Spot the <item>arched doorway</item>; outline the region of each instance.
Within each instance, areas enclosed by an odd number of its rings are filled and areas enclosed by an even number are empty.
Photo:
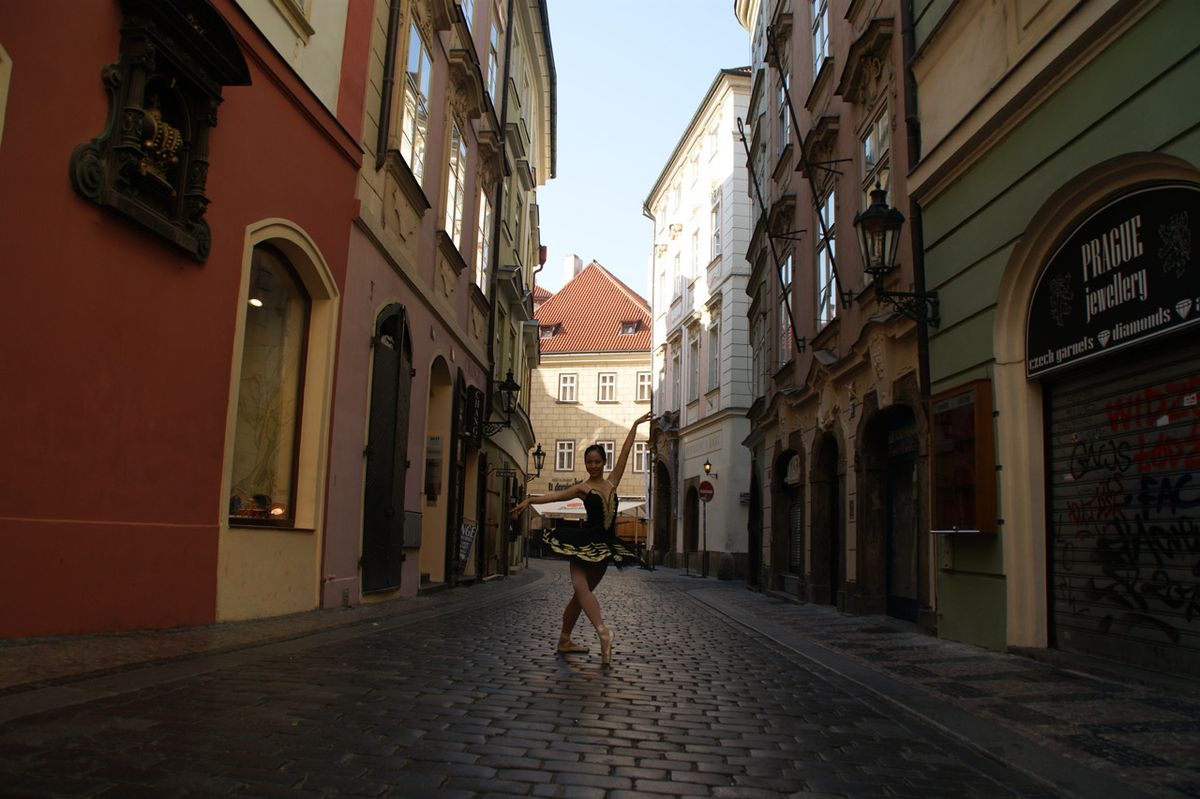
[[[762,567],[762,514],[761,491],[758,476],[757,463],[751,463],[751,474],[748,519],[748,548],[747,571],[747,585],[757,588],[761,588],[762,579],[761,575]]]
[[[450,477],[451,420],[454,403],[452,376],[445,360],[438,356],[431,365],[426,421],[424,469],[422,485],[423,508],[420,559],[421,582],[423,586],[444,584],[449,576],[446,570],[448,540],[446,533],[449,514],[448,488]]]
[[[657,459],[654,464],[653,541],[653,550],[661,563],[664,555],[674,549],[672,515],[670,474],[665,463]]]
[[[372,350],[372,373],[363,511],[361,581],[363,593],[394,589],[400,586],[406,516],[405,489],[407,476],[412,354],[412,344],[403,307],[394,303],[384,309],[376,321]]]
[[[858,493],[859,510],[858,571],[863,613],[882,613],[916,623],[920,601],[919,470],[919,435],[915,413],[908,405],[892,406],[872,416],[864,427],[860,442]]]
[[[814,448],[813,465],[810,481],[812,493],[811,539],[812,543],[809,596],[812,601],[839,606],[839,597],[845,577],[843,519],[841,508],[842,485],[838,442],[832,433],[826,433],[818,439]]]
[[[771,556],[775,588],[791,595],[802,595],[805,569],[805,489],[803,475],[803,455],[795,450],[785,450],[776,460],[772,490],[772,533]]]
[[[687,489],[685,496],[684,519],[684,553],[685,563],[690,569],[692,554],[698,551],[699,545],[699,498],[696,486],[692,483]]]

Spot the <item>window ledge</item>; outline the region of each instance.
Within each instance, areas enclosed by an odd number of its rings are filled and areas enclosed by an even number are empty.
[[[308,15],[301,5],[297,0],[272,0],[273,5],[283,18],[297,35],[306,43],[316,30],[308,19]]]

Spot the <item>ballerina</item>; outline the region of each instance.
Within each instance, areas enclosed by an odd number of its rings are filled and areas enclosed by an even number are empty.
[[[614,634],[603,622],[599,603],[593,592],[611,563],[621,568],[642,564],[640,557],[616,536],[617,490],[639,425],[652,419],[654,413],[648,412],[634,421],[606,480],[604,473],[606,454],[602,446],[594,443],[585,450],[584,463],[588,479],[561,490],[520,501],[511,511],[514,519],[530,505],[582,498],[588,516],[582,528],[559,531],[547,530],[542,538],[553,551],[569,557],[573,594],[563,611],[562,626],[556,649],[561,654],[586,653],[589,649],[576,643],[569,637],[581,612],[585,614],[596,630],[600,643],[602,665],[610,665]]]

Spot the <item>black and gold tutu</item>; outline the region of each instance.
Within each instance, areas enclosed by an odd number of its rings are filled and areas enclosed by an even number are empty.
[[[620,568],[642,565],[641,558],[614,534],[618,500],[615,491],[607,499],[599,492],[592,488],[583,499],[587,515],[585,524],[576,529],[546,530],[542,538],[552,551],[584,564],[612,564]]]

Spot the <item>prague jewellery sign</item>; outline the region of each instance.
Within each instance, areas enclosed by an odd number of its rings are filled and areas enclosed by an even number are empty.
[[[1195,262],[1200,229],[1200,185],[1168,184],[1135,190],[1104,205],[1079,225],[1052,256],[1035,285],[1027,316],[1026,353],[1027,374],[1030,379],[1200,322],[1200,269]]]

